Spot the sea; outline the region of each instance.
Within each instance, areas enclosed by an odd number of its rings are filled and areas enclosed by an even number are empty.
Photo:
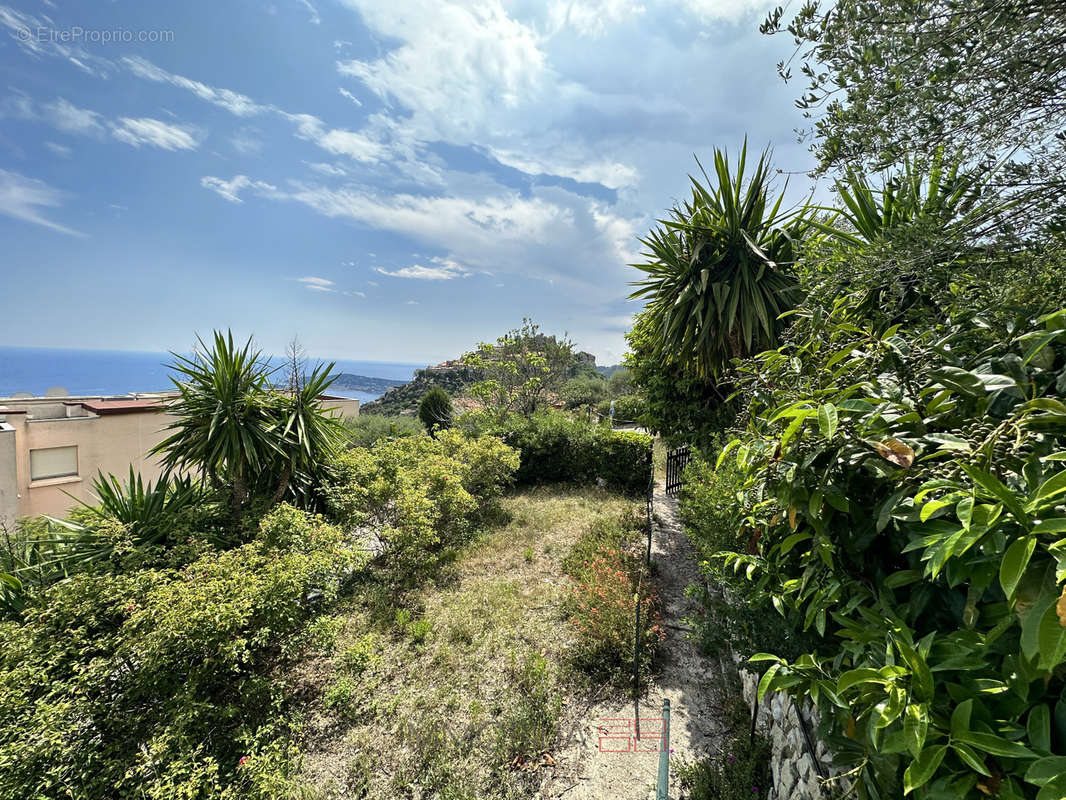
[[[22,391],[39,396],[56,387],[64,388],[69,395],[123,394],[172,390],[171,370],[166,366],[174,360],[169,353],[15,347],[0,347],[0,397],[8,397]],[[413,377],[413,372],[427,364],[399,362],[338,360],[333,371],[394,380],[408,380]],[[373,400],[381,395],[359,391],[330,389],[330,393],[340,396],[359,398],[363,403]],[[311,368],[319,361],[310,355],[307,362]],[[272,363],[281,364],[285,359],[274,357]]]

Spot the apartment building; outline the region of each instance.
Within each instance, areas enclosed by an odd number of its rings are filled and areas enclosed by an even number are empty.
[[[144,394],[114,397],[20,397],[0,398],[0,523],[11,528],[19,517],[45,514],[62,518],[78,501],[93,502],[92,481],[99,471],[126,477],[131,466],[146,480],[156,480],[162,471],[158,459],[147,453],[166,436],[165,429],[175,418],[166,412],[172,394]],[[359,400],[324,395],[321,400],[340,417],[358,416]]]

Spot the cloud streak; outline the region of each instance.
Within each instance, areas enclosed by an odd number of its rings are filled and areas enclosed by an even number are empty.
[[[41,209],[54,208],[61,206],[67,195],[37,179],[27,177],[21,174],[0,169],[0,214],[16,219],[34,224],[69,235],[83,237],[83,233],[50,220],[41,213]]]

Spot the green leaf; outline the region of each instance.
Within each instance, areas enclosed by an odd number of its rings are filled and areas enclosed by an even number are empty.
[[[980,750],[1000,757],[1024,759],[1034,759],[1038,757],[1025,746],[994,734],[969,731],[955,738]]]
[[[970,465],[963,465],[963,469],[974,481],[1002,503],[1015,517],[1020,524],[1027,528],[1030,528],[1030,520],[1016,495],[1005,486],[994,476]]]
[[[761,702],[764,696],[769,689],[775,675],[784,666],[780,663],[774,663],[769,667],[760,680],[757,691],[757,699]]]
[[[936,745],[923,750],[919,757],[908,766],[904,774],[904,791],[905,795],[922,786],[929,781],[943,760],[947,749],[947,745]]]
[[[999,579],[1004,592],[1008,600],[1012,599],[1018,584],[1028,565],[1035,548],[1036,540],[1034,536],[1027,536],[1016,540],[1007,548],[1000,565]]]
[[[880,672],[874,669],[866,668],[861,668],[844,672],[837,681],[837,690],[838,694],[842,694],[847,690],[857,685],[864,683],[874,683],[885,685],[889,682]]]
[[[1027,722],[1027,730],[1030,743],[1035,750],[1042,752],[1051,752],[1050,708],[1045,704],[1039,704],[1030,710]],[[1062,771],[1066,775],[1066,768]]]
[[[1032,763],[1025,773],[1025,780],[1033,785],[1043,786],[1066,775],[1066,757],[1062,756],[1042,758]]]
[[[1044,505],[1062,493],[1066,492],[1066,469],[1057,473],[1042,483],[1031,499],[1029,505],[1032,510]]]
[[[952,749],[960,759],[976,772],[991,778],[991,774],[983,762],[972,749],[961,743],[956,742],[952,744]]]
[[[1063,800],[1066,796],[1066,776],[1060,776],[1043,786],[1037,795],[1036,800]]]
[[[1050,671],[1060,665],[1066,655],[1066,629],[1063,625],[1057,612],[1057,605],[1052,602],[1044,612],[1040,620],[1038,631],[1038,639],[1039,653],[1038,668],[1044,671]]]
[[[919,756],[926,739],[928,727],[928,710],[925,704],[912,703],[907,706],[904,719],[904,735],[908,749],[915,758]]]
[[[836,407],[831,403],[827,403],[820,406],[818,412],[818,421],[820,430],[823,436],[827,439],[831,439],[836,431],[838,423],[838,413]]]
[[[969,731],[969,725],[972,711],[973,699],[969,699],[956,706],[952,713],[950,723],[950,731],[952,738],[963,738]]]
[[[1042,520],[1035,525],[1031,531],[1035,534],[1050,534],[1066,532],[1066,517],[1061,517],[1046,520]]]

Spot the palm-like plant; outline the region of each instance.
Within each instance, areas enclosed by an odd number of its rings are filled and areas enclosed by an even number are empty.
[[[641,243],[646,247],[646,262],[632,265],[646,274],[630,298],[648,298],[646,312],[659,329],[664,355],[704,376],[718,376],[732,359],[775,345],[781,326],[778,316],[794,307],[801,294],[791,269],[797,241],[806,227],[805,208],[782,210],[784,191],[773,201],[770,196],[772,180],[769,149],[763,152],[749,178],[745,179],[747,140],[740,151],[736,174],[731,172],[727,153],[715,148],[713,177],[702,171],[707,186],[691,175],[692,199],[674,208]]]
[[[905,160],[898,171],[875,182],[869,176],[853,170],[834,184],[843,208],[819,208],[830,215],[825,220],[811,219],[810,224],[842,247],[842,257],[830,262],[833,275],[828,285],[833,293],[859,286],[862,292],[859,307],[896,313],[911,306],[938,306],[937,288],[961,281],[972,268],[996,266],[980,243],[1001,222],[1008,203],[986,193],[986,186],[997,169],[963,170],[958,161],[946,161],[943,151],[937,151],[928,162],[912,159]]]
[[[176,360],[172,367],[181,376],[173,380],[181,396],[167,410],[178,418],[167,428],[174,432],[157,445],[151,453],[163,455],[162,462],[167,470],[195,472],[214,488],[228,492],[234,513],[238,514],[254,493],[277,501],[290,492],[306,499],[315,475],[340,442],[340,423],[319,407],[319,395],[333,382],[332,363],[318,368],[303,383],[287,393],[276,391],[269,381],[275,370],[258,350],[253,350],[251,338],[240,348],[234,342],[232,333],[215,332],[212,348],[199,339],[200,347],[191,358],[173,354]]]

